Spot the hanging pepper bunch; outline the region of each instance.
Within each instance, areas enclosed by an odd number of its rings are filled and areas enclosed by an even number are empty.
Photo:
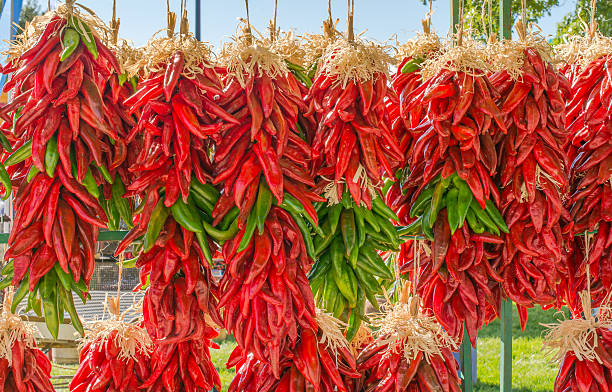
[[[303,329],[300,334],[299,340],[295,348],[289,352],[283,353],[280,364],[282,369],[280,379],[275,375],[273,370],[269,364],[258,360],[251,354],[239,360],[237,373],[228,391],[255,391],[260,392],[271,391],[286,392],[316,390],[331,392],[335,391],[344,392],[355,391],[349,388],[347,381],[358,378],[359,374],[356,370],[356,362],[342,333],[339,321],[326,314],[318,313],[317,320],[319,328],[316,333],[311,329]]]
[[[36,345],[34,339],[35,328],[25,323],[20,317],[9,310],[11,306],[10,290],[5,296],[5,301],[0,318],[0,334],[2,345],[0,352],[0,389],[8,391],[27,391],[54,392],[55,390],[51,382],[51,363],[47,357]]]
[[[550,328],[544,337],[544,346],[555,353],[554,359],[560,363],[560,368],[554,383],[554,391],[580,392],[585,391],[608,391],[612,380],[612,331],[610,327],[610,310],[608,302],[598,309],[597,316],[593,316],[588,288],[578,295],[581,307],[584,311],[584,319],[580,315],[546,326]]]
[[[215,244],[208,239],[203,226],[211,221],[212,208],[218,198],[219,192],[207,183],[213,178],[210,157],[211,136],[220,130],[230,116],[214,102],[215,96],[222,94],[221,81],[208,61],[209,48],[188,34],[153,40],[146,46],[144,58],[149,61],[138,65],[149,72],[149,77],[139,84],[137,92],[125,100],[130,112],[140,112],[140,117],[127,140],[131,141],[138,136],[142,140],[136,161],[129,169],[134,179],[128,186],[127,195],[140,195],[143,199],[134,227],[117,249],[116,254],[121,254],[136,238],[143,237],[142,249],[136,265],[140,267],[141,283],[149,282],[150,286],[145,295],[145,326],[153,338],[177,341],[215,333],[204,320],[204,314],[211,314],[215,321],[221,322],[216,310],[217,287],[211,276],[210,266],[212,262],[211,247]]]
[[[377,307],[376,295],[382,293],[379,279],[392,280],[392,274],[376,251],[398,249],[399,237],[393,223],[398,218],[385,204],[381,196],[383,176],[394,177],[394,170],[403,159],[395,137],[391,131],[385,109],[385,97],[387,93],[387,55],[376,45],[340,39],[330,44],[322,58],[317,75],[306,99],[309,106],[307,115],[313,116],[319,124],[313,142],[313,171],[319,178],[317,188],[328,200],[328,204],[319,206],[320,229],[316,231],[314,246],[317,263],[310,277],[319,307],[348,322],[347,339],[352,340],[365,316],[365,297]]]
[[[549,62],[545,61],[541,51],[536,46],[524,48],[522,44],[515,49],[519,80],[513,78],[508,70],[501,70],[490,77],[491,81],[501,94],[500,101],[509,133],[499,141],[498,148],[500,169],[499,180],[502,190],[501,206],[503,215],[509,227],[509,234],[505,236],[503,245],[499,246],[499,271],[503,278],[503,294],[518,304],[522,328],[526,323],[526,309],[536,304],[544,306],[561,305],[561,298],[556,294],[560,276],[568,273],[562,259],[562,251],[565,243],[559,220],[568,213],[563,206],[562,197],[568,189],[567,167],[568,163],[564,146],[567,141],[568,134],[565,128],[565,101],[562,94],[569,88],[568,80],[556,71]]]
[[[398,140],[400,149],[403,153],[404,158],[400,164],[399,170],[396,175],[397,179],[389,188],[385,195],[386,204],[397,213],[399,219],[398,224],[407,225],[415,219],[409,217],[411,192],[402,192],[403,181],[410,174],[410,163],[406,160],[410,158],[413,145],[416,141],[411,130],[418,127],[422,122],[426,113],[426,107],[418,105],[407,111],[407,97],[424,82],[419,72],[424,60],[437,54],[440,49],[440,40],[434,33],[419,34],[417,38],[408,42],[400,48],[404,52],[396,72],[391,80],[391,89],[387,91],[386,109],[392,131]]]
[[[221,390],[221,384],[218,373],[212,363],[210,355],[210,348],[219,348],[210,338],[200,337],[201,338],[166,344],[154,344],[149,366],[150,376],[140,385],[139,389],[148,392],[208,392],[214,389]]]
[[[570,84],[570,93],[566,107],[566,125],[571,134],[572,149],[570,171],[571,195],[568,206],[573,224],[572,232],[576,235],[573,255],[568,258],[569,266],[569,279],[567,283],[566,300],[569,306],[575,311],[581,311],[576,307],[577,303],[570,293],[585,289],[586,280],[586,263],[589,263],[591,274],[591,293],[594,306],[598,306],[605,298],[612,287],[612,250],[609,239],[612,227],[612,189],[610,182],[612,171],[612,145],[610,141],[612,134],[612,96],[609,92],[612,81],[610,70],[612,54],[602,55],[590,61],[586,58],[579,58],[571,67],[569,72]],[[586,255],[585,232],[593,233],[592,248],[587,259]],[[609,40],[609,38],[596,37],[594,42],[585,42],[581,53],[589,53],[585,49],[599,40]]]
[[[424,315],[418,310],[419,302],[418,297],[408,297],[407,284],[402,290],[402,297],[385,316],[375,321],[376,325],[380,326],[379,337],[360,352],[357,361],[358,368],[362,375],[358,389],[376,392],[393,390],[402,392],[409,391],[432,391],[457,392],[461,390],[457,363],[451,351],[457,348],[452,340],[432,318]]]
[[[237,122],[214,101],[214,97],[223,94],[220,79],[207,60],[210,48],[186,34],[182,39],[177,36],[156,40],[149,43],[145,55],[153,65],[143,64],[150,72],[148,78],[138,85],[138,91],[124,101],[131,114],[140,110],[140,118],[128,137],[129,143],[138,135],[142,135],[141,147],[135,163],[128,169],[134,176],[126,195],[149,195],[163,191],[163,204],[182,228],[194,232],[206,259],[211,262],[212,258],[206,235],[198,215],[188,206],[193,203],[190,198],[192,178],[197,179],[202,185],[212,180],[210,156],[211,136],[215,135],[227,121]],[[126,244],[145,234],[156,204],[147,202],[135,228],[126,239]]]
[[[139,325],[124,322],[118,314],[118,304],[114,298],[110,302],[115,304],[113,319],[93,322],[87,326],[86,336],[79,357],[79,367],[69,385],[70,392],[84,392],[89,389],[102,391],[121,390],[138,390],[141,384],[149,377],[150,371],[149,357],[151,349],[151,341],[146,331]]]
[[[225,96],[219,103],[240,122],[221,131],[215,152],[215,183],[224,183],[223,191],[212,212],[213,224],[220,222],[233,211],[237,216],[238,233],[223,244],[222,254],[227,266],[220,285],[222,295],[219,302],[226,329],[235,336],[238,346],[232,357],[245,359],[251,353],[257,361],[268,363],[275,377],[280,377],[282,355],[295,347],[301,330],[316,328],[314,301],[306,275],[311,268],[313,249],[310,227],[317,227],[318,217],[312,202],[323,200],[307,188],[315,185],[309,173],[310,146],[302,139],[297,127],[298,115],[304,107],[298,82],[288,70],[281,56],[262,45],[253,44],[254,37],[249,33],[224,49],[227,69]]]
[[[402,191],[411,196],[409,216],[416,219],[401,232],[410,235],[423,235],[432,242],[432,251],[419,257],[418,270],[418,291],[425,308],[431,308],[437,319],[453,338],[461,339],[465,325],[471,341],[475,345],[477,331],[494,317],[499,307],[499,283],[501,279],[497,271],[497,265],[490,263],[494,255],[491,250],[492,244],[502,243],[500,234],[508,229],[498,209],[500,194],[493,180],[498,166],[494,137],[507,131],[501,113],[494,100],[499,97],[486,76],[487,63],[472,61],[483,56],[481,49],[472,40],[457,49],[451,49],[426,61],[422,72],[426,79],[418,88],[405,97],[405,113],[409,112],[419,106],[426,106],[426,114],[419,126],[411,130],[415,141],[407,159],[410,170],[402,185]],[[412,259],[399,261],[410,271],[415,267],[411,252],[406,251],[401,254]]]
[[[111,108],[105,106],[102,96],[112,72],[120,72],[116,58],[98,38],[92,26],[103,28],[95,19],[80,15],[76,9],[63,4],[49,19],[35,21],[37,34],[32,35],[29,27],[11,48],[11,58],[2,72],[12,74],[3,91],[13,91],[15,99],[0,109],[1,116],[8,121],[14,152],[3,160],[15,188],[15,219],[5,257],[13,259],[10,271],[12,284],[21,286],[15,298],[16,304],[30,292],[29,302],[35,302],[38,293],[42,299],[46,323],[52,335],[57,336],[60,316],[67,310],[77,330],[83,331],[72,301],[72,290],[84,299],[94,270],[94,250],[99,228],[106,227],[106,216],[100,205],[100,186],[114,181],[110,173],[122,164],[126,156],[115,153],[113,146],[125,136],[109,122]]]

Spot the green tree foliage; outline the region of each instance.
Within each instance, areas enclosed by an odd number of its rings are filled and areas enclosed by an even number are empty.
[[[31,21],[34,17],[42,14],[42,9],[40,5],[37,0],[26,0],[23,5],[22,8],[19,21],[19,26],[24,30],[26,23]]]
[[[471,28],[475,38],[485,38],[489,29],[489,18],[488,1],[484,0],[465,0],[464,9],[464,28],[467,29]],[[527,14],[528,22],[537,22],[541,17],[549,15],[551,8],[559,4],[559,0],[527,0]],[[499,0],[492,0],[493,10],[491,11],[493,32],[499,31]],[[511,0],[513,24],[520,18],[522,11],[521,0]],[[420,0],[423,4],[427,4],[429,0]],[[578,0],[582,2],[588,0]],[[444,6],[444,2],[439,2]]]
[[[570,35],[585,34],[585,28],[589,29],[590,17],[591,9],[590,0],[577,0],[575,10],[564,17],[557,27],[557,34],[554,43],[562,42],[563,37]],[[595,17],[600,32],[605,36],[612,36],[612,1],[601,0],[597,2]]]

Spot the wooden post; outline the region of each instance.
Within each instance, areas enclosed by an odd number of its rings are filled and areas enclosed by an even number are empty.
[[[500,391],[505,392],[510,392],[512,388],[512,301],[501,298],[501,302],[500,339],[501,337],[500,350]],[[511,0],[500,0],[500,12],[499,16],[500,32],[501,39],[512,39],[512,25]]]

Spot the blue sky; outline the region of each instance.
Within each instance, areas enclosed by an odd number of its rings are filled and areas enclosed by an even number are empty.
[[[355,5],[355,32],[365,31],[365,36],[382,42],[396,34],[400,43],[413,36],[421,29],[421,20],[428,10],[417,0],[356,0]],[[137,45],[143,45],[152,34],[166,26],[166,0],[117,0],[117,12],[121,21],[120,36],[131,40]],[[244,0],[202,0],[203,39],[217,47],[235,33],[237,19],[245,15]],[[327,17],[327,0],[278,0],[278,10],[277,23],[283,30],[292,29],[298,33],[311,32],[319,32],[322,20]],[[260,31],[264,31],[273,14],[274,0],[250,0],[251,24]],[[556,24],[566,14],[574,8],[575,0],[561,0],[560,5],[551,9],[551,15],[542,19],[539,24],[545,34],[553,34],[556,29]],[[450,0],[436,0],[434,4],[433,27],[441,35],[445,35],[448,31],[450,23]],[[92,9],[106,22],[110,21],[112,10],[112,0],[77,0]],[[332,1],[332,16],[340,19],[341,30],[344,30],[347,5],[345,1]],[[0,22],[0,40],[6,40],[8,36],[8,12],[4,12]],[[187,0],[191,30],[194,30],[194,0]],[[179,0],[170,0],[171,5],[178,14]],[[38,0],[45,8],[48,0]]]

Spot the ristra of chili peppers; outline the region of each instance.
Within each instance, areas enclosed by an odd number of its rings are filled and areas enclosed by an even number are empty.
[[[208,337],[204,337],[168,344],[155,345],[150,360],[150,374],[146,381],[140,385],[140,390],[147,392],[207,392],[215,389],[221,391],[221,383],[217,372],[210,357],[210,348],[220,348]]]
[[[51,381],[51,363],[48,358],[36,345],[34,339],[35,328],[25,323],[20,317],[9,310],[11,306],[9,292],[6,295],[0,319],[0,335],[2,335],[2,356],[0,360],[0,386],[1,390],[24,392],[30,391],[51,392],[55,391]]]
[[[387,90],[387,66],[385,54],[374,45],[339,40],[328,47],[321,66],[306,98],[308,109],[307,115],[315,116],[319,125],[313,143],[313,169],[316,174],[328,179],[321,186],[333,183],[336,194],[335,200],[341,200],[345,182],[357,206],[363,201],[368,208],[372,209],[372,196],[369,187],[381,187],[383,173],[393,179],[395,174],[393,168],[404,159],[396,139],[384,117],[385,113],[384,101]],[[355,58],[368,59],[369,63],[341,66],[338,60],[340,51],[351,51],[347,55]]]
[[[262,47],[257,49],[265,51],[259,55],[248,52],[251,47],[241,38],[232,49],[235,55],[227,65],[225,96],[219,103],[238,121],[220,132],[215,152],[214,163],[216,174],[213,183],[223,184],[223,194],[213,210],[214,224],[219,223],[235,205],[240,211],[238,225],[241,229],[246,225],[248,230],[241,246],[242,250],[252,237],[253,230],[248,221],[264,223],[266,210],[258,211],[255,204],[258,193],[269,193],[275,203],[291,212],[297,218],[303,216],[315,227],[318,223],[318,218],[312,202],[324,200],[309,190],[314,184],[310,171],[311,149],[299,127],[299,116],[305,111],[300,84],[286,66],[280,55]],[[244,68],[235,59],[242,56],[250,68]],[[257,62],[257,56],[268,57],[271,63]]]
[[[402,392],[409,391],[432,391],[459,392],[461,381],[458,374],[458,365],[451,350],[457,348],[452,340],[433,319],[418,311],[419,301],[418,297],[407,297],[407,284],[403,290],[401,299],[386,316],[374,321],[381,328],[378,338],[362,350],[357,359],[358,369],[362,376],[357,390],[366,390],[376,392],[393,390]]]
[[[251,354],[240,360],[236,376],[229,388],[229,392],[242,391],[264,392],[269,391],[287,392],[312,390],[326,392],[338,391],[343,392],[354,391],[346,386],[346,381],[358,378],[359,374],[356,370],[356,362],[346,340],[343,336],[337,320],[333,321],[333,317],[319,313],[317,320],[326,319],[326,331],[335,330],[331,338],[319,329],[317,333],[310,329],[303,329],[300,334],[299,341],[294,349],[283,353],[280,365],[282,369],[280,379],[276,376],[268,363],[259,361]]]
[[[406,98],[424,82],[419,72],[425,59],[438,53],[441,44],[439,38],[433,33],[418,34],[415,39],[409,41],[399,49],[404,51],[397,69],[391,80],[391,87],[387,92],[385,106],[392,132],[395,134],[404,157],[400,165],[400,170],[396,172],[397,181],[393,182],[385,195],[386,204],[395,211],[400,225],[407,225],[415,219],[409,216],[411,193],[402,193],[402,187],[404,180],[410,173],[410,167],[406,160],[410,157],[413,146],[416,141],[410,129],[417,128],[426,115],[426,107],[418,105],[410,111],[405,110],[407,103]]]
[[[347,337],[350,341],[358,330],[365,313],[366,297],[375,305],[375,296],[382,293],[377,277],[387,281],[393,276],[376,251],[380,250],[399,249],[399,237],[391,221],[398,217],[385,205],[378,188],[382,187],[384,176],[394,177],[394,170],[404,158],[390,129],[390,122],[386,115],[384,100],[387,92],[387,56],[377,45],[340,39],[327,48],[306,100],[309,106],[308,115],[312,116],[318,124],[313,143],[313,171],[318,177],[317,191],[329,199],[328,205],[317,206],[321,229],[316,231],[314,245],[317,262],[309,278],[319,307],[348,323]]]
[[[605,302],[594,317],[592,311],[588,289],[579,293],[578,297],[585,316],[578,315],[562,321],[548,325],[549,329],[544,337],[544,346],[555,353],[553,359],[560,363],[560,368],[554,383],[554,391],[582,392],[591,391],[608,391],[612,381],[612,332],[610,328],[610,307]]]
[[[568,273],[561,256],[565,241],[559,221],[562,216],[569,217],[562,203],[562,195],[568,190],[568,161],[564,146],[568,139],[568,133],[565,128],[565,102],[563,94],[570,87],[567,79],[556,71],[535,47],[521,47],[516,50],[520,70],[520,80],[513,79],[508,71],[503,70],[491,75],[490,80],[500,93],[500,104],[509,133],[498,141],[499,181],[502,189],[501,200],[502,215],[508,224],[509,232],[504,238],[504,243],[498,246],[504,295],[517,303],[522,329],[526,324],[526,309],[536,304],[546,307],[561,305],[561,296],[557,295],[557,287],[561,275]]]
[[[16,218],[9,240],[9,249],[5,258],[13,258],[11,266],[6,272],[12,275],[12,284],[20,286],[14,302],[18,303],[30,292],[28,308],[32,308],[38,294],[42,298],[45,320],[52,336],[57,337],[60,316],[66,308],[76,329],[82,332],[82,327],[72,303],[72,290],[84,300],[94,268],[94,247],[99,228],[106,226],[106,216],[100,205],[100,186],[112,180],[107,174],[113,162],[111,145],[123,137],[109,122],[108,108],[104,105],[102,94],[112,73],[119,70],[116,58],[89,27],[87,17],[79,14],[76,8],[69,10],[63,5],[39,27],[36,43],[25,33],[18,38],[19,42],[12,47],[13,56],[2,72],[13,73],[4,88],[20,98],[0,108],[3,118],[11,120],[15,151],[4,160],[16,190],[15,203]],[[78,44],[67,44],[79,36]],[[124,157],[115,162],[120,165]]]
[[[126,196],[141,195],[163,192],[163,205],[168,208],[181,227],[194,233],[207,261],[212,264],[212,258],[205,232],[200,222],[200,217],[189,208],[192,180],[196,179],[202,184],[210,183],[212,169],[209,155],[213,136],[224,126],[239,122],[218,105],[217,99],[224,95],[219,77],[207,59],[208,47],[189,35],[181,37],[177,36],[151,41],[144,54],[158,61],[152,65],[142,63],[143,67],[150,71],[147,79],[139,84],[136,92],[124,101],[130,113],[140,111],[140,117],[127,139],[128,143],[138,136],[142,137],[141,146],[135,164],[128,168],[135,178],[127,187]],[[144,203],[140,219],[129,237],[131,241],[146,233],[156,203]]]
[[[225,98],[219,103],[240,122],[221,131],[215,152],[215,183],[224,183],[222,193],[213,210],[214,226],[232,214],[232,220],[237,219],[237,233],[224,241],[222,255],[228,267],[220,285],[222,294],[218,307],[223,310],[225,328],[234,335],[238,344],[230,368],[238,358],[245,358],[251,353],[259,361],[268,363],[275,377],[280,377],[281,354],[294,347],[301,329],[316,328],[313,296],[306,277],[312,263],[313,249],[309,226],[317,227],[318,217],[312,202],[324,200],[307,188],[315,184],[309,172],[310,147],[299,132],[298,123],[299,112],[304,111],[301,89],[297,80],[288,70],[281,55],[268,49],[265,44],[254,42],[255,37],[249,35],[238,39],[227,51]]]
[[[570,92],[566,107],[566,125],[571,134],[570,158],[572,162],[570,169],[571,196],[567,205],[570,210],[575,238],[573,252],[568,257],[568,280],[564,283],[566,301],[576,315],[581,311],[575,298],[570,293],[582,290],[586,287],[586,269],[585,232],[593,234],[592,242],[593,246],[588,258],[591,275],[591,295],[594,306],[598,306],[605,298],[612,287],[612,249],[609,238],[612,227],[612,188],[609,183],[612,172],[612,152],[610,141],[612,134],[612,76],[610,69],[612,54],[606,54],[591,60],[581,58],[569,68],[567,74],[570,81]],[[585,51],[592,42],[588,40],[580,53],[590,53]],[[610,38],[598,37],[605,40]]]
[[[69,392],[83,392],[87,390],[104,391],[136,391],[149,378],[151,365],[149,359],[151,348],[151,340],[142,326],[137,324],[129,324],[118,318],[94,322],[87,326],[87,331],[79,357],[79,367],[69,385]]]
[[[471,341],[475,345],[477,331],[496,314],[499,307],[499,274],[489,260],[494,256],[490,248],[503,240],[498,236],[508,229],[498,209],[500,194],[493,180],[497,170],[497,156],[493,138],[507,130],[501,113],[494,101],[498,95],[486,76],[487,63],[474,63],[465,57],[467,53],[482,59],[482,49],[469,40],[462,49],[451,49],[426,61],[421,72],[427,79],[400,101],[402,113],[409,113],[420,105],[427,108],[421,123],[411,130],[415,139],[407,160],[410,170],[408,176],[402,179],[402,192],[411,196],[409,216],[416,219],[399,232],[403,235],[422,235],[431,242],[431,254],[420,257],[418,294],[422,299],[424,308],[429,308],[452,338],[461,339],[465,326]],[[410,273],[414,261],[410,245],[403,245],[401,265],[406,264]]]

